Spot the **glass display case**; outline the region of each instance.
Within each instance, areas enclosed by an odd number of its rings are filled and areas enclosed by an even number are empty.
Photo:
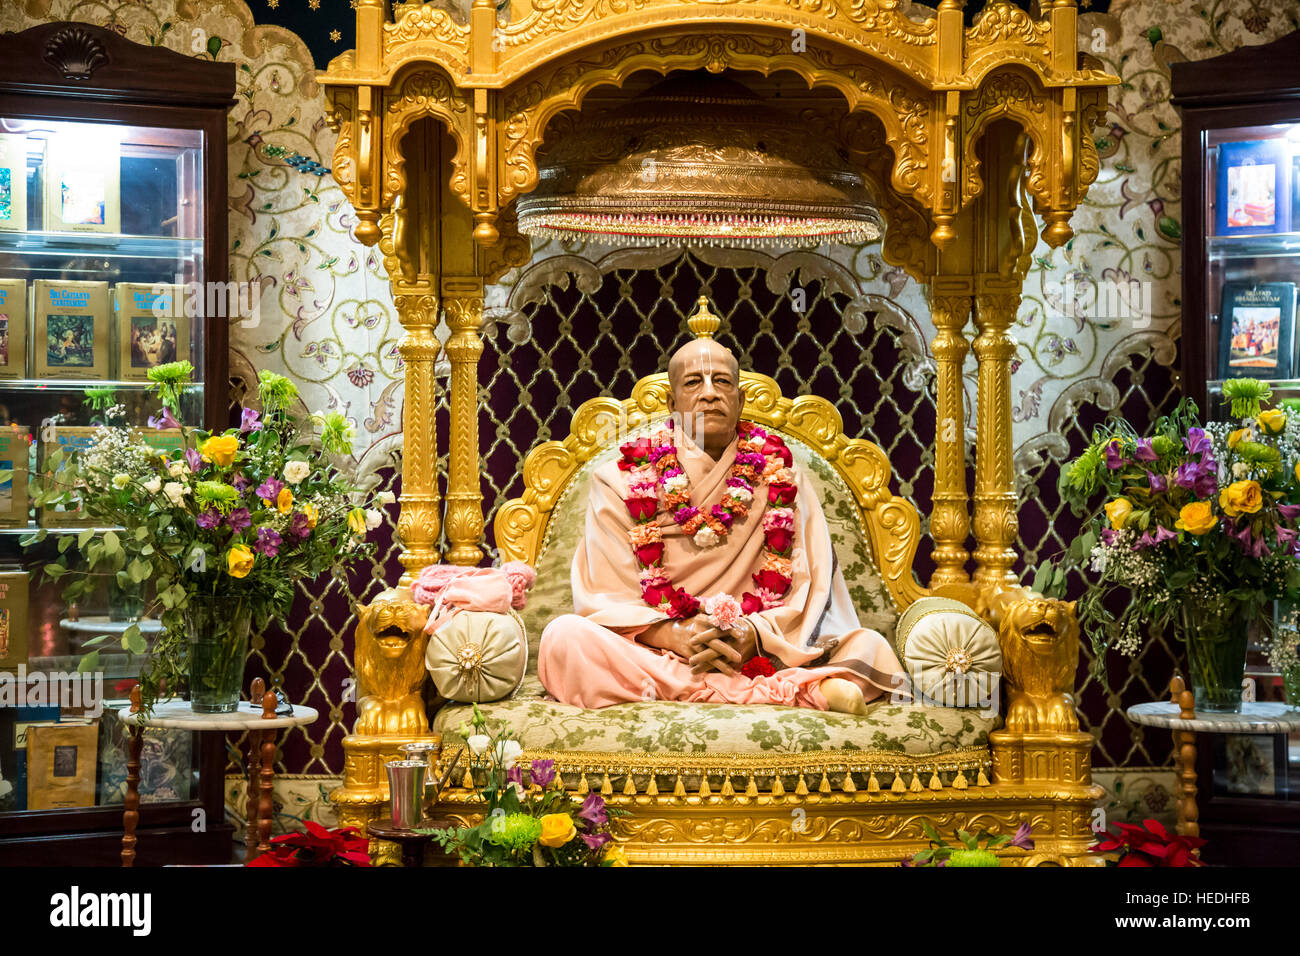
[[[1172,64],[1171,99],[1182,115],[1183,277],[1181,350],[1183,387],[1209,420],[1227,420],[1222,388],[1226,379],[1247,377],[1268,380],[1277,400],[1300,407],[1300,332],[1296,325],[1297,290],[1300,286],[1300,77],[1292,67],[1300,56],[1300,34],[1292,34],[1273,43],[1242,48],[1218,58]],[[1300,848],[1300,735],[1231,740],[1218,736],[1201,748],[1199,781],[1202,835],[1211,841],[1204,854],[1208,862],[1233,864],[1291,864]],[[1253,637],[1246,667],[1259,701],[1284,700],[1282,676],[1267,662]]]
[[[116,717],[160,627],[131,582],[110,577],[75,605],[64,602],[61,582],[42,573],[70,532],[80,548],[113,530],[86,527],[73,506],[34,507],[30,480],[57,467],[56,450],[78,447],[102,426],[138,429],[161,448],[179,440],[178,430],[148,425],[158,406],[148,392],[150,368],[185,359],[194,365],[194,383],[181,398],[181,419],[190,425],[225,425],[227,313],[213,306],[212,289],[226,287],[226,112],[233,101],[234,67],[128,42],[114,33],[84,24],[55,23],[0,37],[0,776],[0,862],[32,861],[30,844],[65,847],[57,863],[113,863],[120,845],[127,764],[126,734]],[[221,736],[150,730],[145,739],[141,772],[140,862],[227,860],[231,828],[223,823],[221,788],[225,757]]]

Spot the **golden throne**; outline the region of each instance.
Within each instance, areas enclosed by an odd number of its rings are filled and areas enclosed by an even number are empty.
[[[921,825],[1009,832],[1028,822],[1037,845],[1032,854],[1011,851],[1015,862],[1088,862],[1091,811],[1101,792],[1090,779],[1091,735],[1078,733],[1070,691],[1078,640],[1071,611],[1017,589],[1010,373],[1020,292],[1038,236],[1055,247],[1070,239],[1069,217],[1099,170],[1090,128],[1102,118],[1110,77],[1079,53],[1076,0],[1043,0],[1033,14],[994,0],[965,27],[960,0],[943,0],[933,12],[895,0],[754,0],[744,4],[643,0],[514,0],[501,21],[494,0],[474,0],[463,17],[435,4],[398,3],[389,22],[383,0],[357,0],[357,45],[322,74],[337,131],[334,172],[357,213],[359,240],[380,246],[406,336],[400,346],[406,377],[401,514],[404,579],[361,612],[357,639],[366,726],[346,739],[344,785],[332,795],[342,823],[364,826],[385,810],[384,764],[404,743],[430,739],[428,715],[409,704],[413,688],[384,669],[422,651],[421,615],[404,586],[429,563],[478,564],[484,555],[477,380],[485,286],[530,258],[532,248],[514,229],[514,202],[538,186],[537,152],[560,114],[581,111],[588,94],[615,95],[635,73],[686,70],[795,75],[824,97],[802,114],[819,132],[838,137],[872,189],[887,224],[880,255],[930,290],[938,429],[930,532],[936,570],[923,590],[911,568],[922,525],[913,505],[891,493],[889,463],[876,445],[844,435],[838,413],[816,396],[783,397],[771,379],[746,374],[747,417],[782,432],[836,505],[839,555],[860,554],[861,580],[852,586],[864,624],[881,628],[925,594],[954,597],[999,626],[1005,677],[1003,712],[981,723],[968,711],[880,703],[866,719],[805,712],[702,714],[710,705],[646,703],[632,722],[601,712],[564,713],[538,699],[534,675],[513,699],[488,706],[490,719],[509,719],[534,756],[551,756],[575,792],[596,788],[631,812],[617,821],[632,863],[885,862],[902,860],[928,844]],[[611,453],[620,428],[636,428],[663,414],[665,379],[642,378],[628,400],[596,399],[576,411],[568,438],[536,447],[524,463],[525,492],[497,512],[495,530],[500,556],[536,562],[540,577],[525,615],[535,643],[546,615],[563,612],[570,516],[594,464]],[[434,365],[443,347],[434,331],[446,316],[450,427],[445,508],[438,492]],[[967,485],[963,364],[972,349],[978,366],[973,514]],[[467,789],[452,786],[437,811],[467,820],[476,812]],[[453,743],[462,711],[443,705],[431,721]]]

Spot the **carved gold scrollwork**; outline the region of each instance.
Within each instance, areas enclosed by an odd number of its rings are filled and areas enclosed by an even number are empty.
[[[425,116],[435,117],[449,130],[456,144],[456,153],[452,160],[451,191],[470,203],[468,165],[473,133],[473,117],[469,94],[455,87],[446,74],[436,68],[408,72],[387,96],[384,122],[385,158],[382,203],[387,208],[405,189],[405,157],[402,151],[402,140],[412,123]]]

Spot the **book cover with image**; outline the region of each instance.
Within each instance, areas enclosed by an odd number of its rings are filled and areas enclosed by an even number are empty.
[[[39,279],[34,282],[33,350],[36,378],[107,378],[109,374],[109,307],[107,282],[90,281],[58,281]]]
[[[1221,143],[1219,147],[1216,198],[1216,235],[1255,235],[1288,232],[1291,227],[1291,183],[1292,157],[1285,141],[1281,139]]]
[[[24,279],[0,279],[0,378],[22,378],[27,376],[27,287]]]
[[[120,232],[120,144],[104,136],[97,136],[87,129],[51,137],[45,170],[44,223],[46,230],[52,232],[92,232],[115,233]]]
[[[0,134],[0,230],[13,231],[25,231],[27,227],[27,136],[20,134]]]
[[[150,369],[162,364],[189,358],[190,319],[183,312],[184,286],[165,284],[119,283],[114,286],[115,327],[117,339],[117,377],[122,380],[146,380]]]
[[[19,570],[0,571],[0,670],[14,670],[21,664],[27,663],[27,612],[29,588],[29,576],[27,572]]]
[[[25,427],[15,424],[0,426],[0,527],[23,527],[29,524],[28,489],[28,467],[29,453],[32,436]]]
[[[1288,282],[1261,283],[1247,282],[1227,282],[1223,289],[1220,316],[1220,351],[1218,377],[1222,379],[1237,377],[1272,379],[1291,378],[1294,373],[1294,316],[1297,284]]]

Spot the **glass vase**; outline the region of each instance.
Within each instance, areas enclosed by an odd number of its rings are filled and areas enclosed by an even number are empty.
[[[1196,711],[1211,713],[1240,713],[1242,701],[1242,686],[1245,670],[1248,635],[1253,619],[1246,607],[1235,602],[1223,602],[1213,606],[1204,606],[1190,601],[1183,604],[1181,610],[1181,639],[1185,645],[1191,686],[1194,694]]]
[[[216,714],[234,712],[239,700],[248,648],[251,619],[251,609],[247,602],[229,598],[192,595],[184,612],[189,650],[190,702],[194,713]]]
[[[108,586],[108,599],[109,621],[114,622],[137,622],[142,618],[145,604],[143,586],[136,584],[125,587],[119,585],[115,579],[110,578]]]

